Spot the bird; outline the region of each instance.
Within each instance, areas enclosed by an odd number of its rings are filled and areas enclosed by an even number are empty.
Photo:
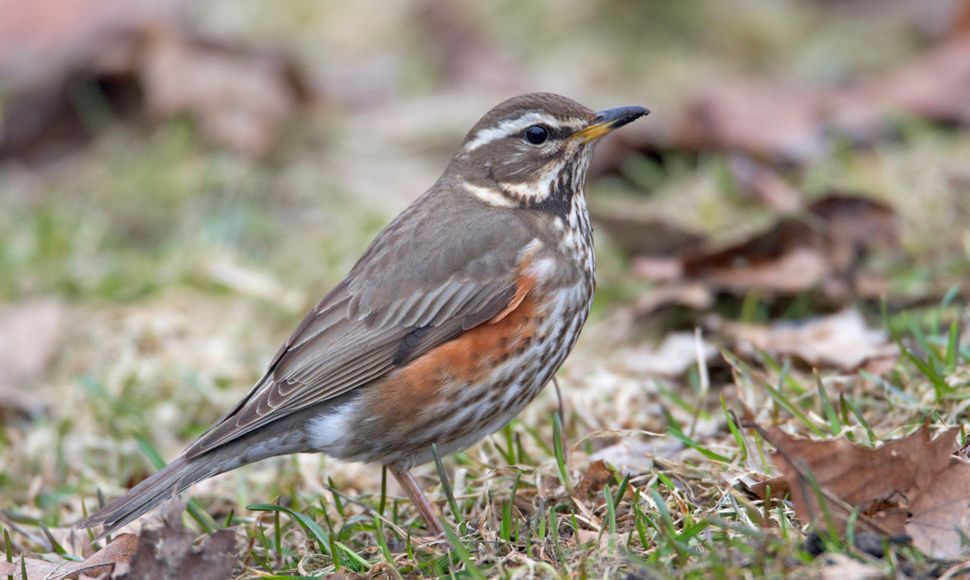
[[[588,316],[595,287],[592,229],[583,189],[594,146],[607,134],[650,113],[644,106],[624,106],[595,111],[566,97],[547,92],[515,96],[490,109],[469,131],[441,177],[378,234],[345,278],[316,304],[281,347],[251,391],[173,461],[79,523],[78,528],[100,528],[101,539],[205,479],[269,457],[295,453],[322,453],[341,460],[381,464],[392,473],[424,519],[428,533],[443,534],[440,520],[410,470],[433,459],[432,445],[443,455],[463,450],[504,426],[535,398],[567,358]]]

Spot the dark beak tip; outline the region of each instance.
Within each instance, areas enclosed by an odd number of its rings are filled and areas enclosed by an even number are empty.
[[[646,116],[650,114],[650,110],[645,107],[639,106],[622,106],[599,111],[595,121],[597,123],[609,123],[611,128],[617,128],[630,123],[641,117]]]

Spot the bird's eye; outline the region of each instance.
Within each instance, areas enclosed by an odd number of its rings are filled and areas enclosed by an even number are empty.
[[[539,125],[531,125],[525,131],[525,139],[530,143],[536,145],[541,144],[547,140],[549,133],[545,126]]]

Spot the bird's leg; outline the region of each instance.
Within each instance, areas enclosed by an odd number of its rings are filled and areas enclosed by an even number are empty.
[[[411,500],[412,500],[426,522],[430,531],[436,535],[443,535],[443,530],[431,503],[420,488],[416,480],[408,469],[388,464],[388,468],[402,487],[404,488]]]

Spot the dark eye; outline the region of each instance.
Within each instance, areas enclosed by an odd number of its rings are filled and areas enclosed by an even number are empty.
[[[525,138],[529,143],[537,145],[546,141],[549,135],[548,131],[544,126],[538,125],[529,126],[525,131]]]

